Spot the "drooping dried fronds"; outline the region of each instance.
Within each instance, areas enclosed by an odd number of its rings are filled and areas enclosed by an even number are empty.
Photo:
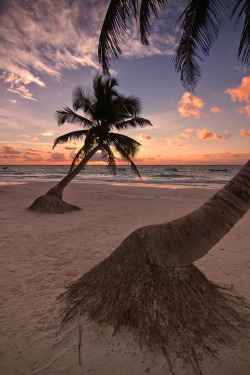
[[[79,311],[81,315],[86,314],[101,324],[112,324],[116,333],[122,325],[133,331],[136,340],[141,344],[145,344],[154,352],[161,351],[166,358],[171,368],[173,364],[173,356],[177,355],[188,361],[196,373],[201,373],[199,362],[205,354],[216,356],[216,350],[219,344],[233,344],[233,332],[237,332],[233,324],[242,320],[234,308],[236,303],[231,296],[222,292],[218,286],[208,281],[204,275],[193,265],[182,267],[160,267],[152,265],[140,251],[139,242],[135,244],[131,238],[130,246],[123,244],[118,248],[106,259],[70,286],[60,297],[66,301],[67,305],[63,321],[68,321]],[[138,251],[135,252],[136,244]]]

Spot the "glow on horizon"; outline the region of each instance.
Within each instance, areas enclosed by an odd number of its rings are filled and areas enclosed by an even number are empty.
[[[202,66],[203,73],[202,78],[194,95],[184,90],[172,64],[172,59],[178,40],[178,33],[174,27],[182,0],[170,3],[164,15],[152,26],[151,43],[147,48],[139,43],[137,26],[132,24],[129,36],[122,46],[123,55],[111,65],[112,73],[119,81],[119,91],[127,95],[133,94],[141,98],[143,105],[142,116],[150,120],[154,126],[129,130],[124,133],[140,142],[142,146],[134,162],[138,165],[185,165],[200,164],[243,165],[250,157],[250,82],[249,69],[237,62],[237,52],[242,26],[240,22],[235,29],[233,23],[227,24],[222,28],[220,37],[213,47],[211,53]],[[56,110],[67,106],[71,107],[71,96],[73,88],[80,83],[90,88],[96,72],[100,70],[97,53],[98,38],[104,15],[108,5],[108,0],[93,2],[72,2],[62,0],[59,8],[49,0],[14,0],[10,2],[5,0],[0,17],[0,34],[2,38],[0,45],[0,165],[69,165],[82,144],[73,142],[52,148],[54,139],[58,136],[77,129],[74,125],[57,126],[54,116]],[[88,164],[105,164],[98,153]],[[122,161],[117,158],[117,165],[127,165]],[[171,14],[169,21],[168,9]]]

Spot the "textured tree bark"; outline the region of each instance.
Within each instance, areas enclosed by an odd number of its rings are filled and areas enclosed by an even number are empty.
[[[230,182],[197,210],[177,220],[165,224],[142,227],[132,233],[104,260],[69,286],[60,297],[67,303],[64,312],[63,322],[70,320],[76,313],[85,314],[101,324],[112,324],[115,332],[122,326],[129,326],[138,342],[146,345],[154,352],[160,351],[166,358],[172,372],[176,359],[181,358],[190,364],[196,374],[202,374],[200,363],[204,355],[215,356],[219,345],[233,345],[235,337],[239,338],[242,334],[239,328],[245,325],[241,299],[234,297],[210,281],[191,263],[205,255],[214,244],[219,241],[246,212],[250,206],[250,160]]]
[[[81,170],[94,155],[98,150],[99,148],[97,145],[94,149],[89,152],[73,170],[74,171],[69,172],[61,181],[47,192],[48,195],[52,195],[56,196],[61,199],[62,199],[63,192],[65,188]]]
[[[168,223],[143,227],[136,230],[131,236],[138,236],[142,244],[142,247],[151,263],[160,266],[185,266],[192,263],[205,255],[219,240],[223,238],[248,210],[250,207],[250,159],[232,180],[230,180],[225,187],[218,191],[214,196],[204,203],[201,207],[187,215],[176,220]]]
[[[77,210],[80,210],[80,208],[74,205],[72,205],[62,200],[63,192],[65,188],[72,180],[82,169],[98,150],[100,148],[97,146],[91,150],[72,171],[67,174],[61,181],[52,188],[44,195],[37,198],[31,205],[28,209],[35,212],[47,214],[45,213],[65,213]]]

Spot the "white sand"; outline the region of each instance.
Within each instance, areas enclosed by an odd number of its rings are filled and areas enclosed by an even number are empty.
[[[68,283],[76,279],[110,254],[130,232],[140,226],[164,222],[175,219],[191,211],[201,205],[215,191],[202,189],[167,189],[159,188],[119,186],[100,184],[81,184],[73,183],[66,189],[64,199],[81,207],[82,211],[61,215],[39,215],[25,210],[36,197],[45,193],[52,184],[35,182],[21,185],[0,185],[0,206],[1,292],[0,375],[7,375],[129,375],[165,375],[169,373],[165,359],[160,355],[155,358],[145,348],[139,350],[129,333],[125,330],[113,337],[111,328],[99,327],[96,323],[76,320],[59,331],[60,320],[57,315],[60,307],[56,299]],[[232,288],[233,293],[246,299],[249,305],[250,300],[249,255],[249,227],[250,211],[232,230],[232,231],[213,248],[210,253],[196,264],[210,280]],[[249,341],[243,336],[232,349],[222,347],[219,351],[219,360],[206,357],[201,365],[204,375],[246,375],[250,373],[250,356]],[[180,361],[177,365],[178,374],[192,374],[190,367]],[[80,367],[78,348],[80,322],[82,335],[81,358],[82,364]]]

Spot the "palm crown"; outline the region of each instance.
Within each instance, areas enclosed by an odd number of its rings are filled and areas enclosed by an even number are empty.
[[[190,91],[194,91],[194,89],[198,83],[202,73],[199,63],[203,56],[207,56],[213,43],[217,38],[225,16],[229,15],[231,18],[237,14],[236,23],[244,16],[244,24],[238,51],[238,56],[242,64],[249,64],[250,56],[250,0],[189,0],[188,5],[181,15],[177,22],[179,26],[181,37],[179,44],[175,52],[174,63],[176,71],[180,73],[183,86]],[[111,0],[105,17],[100,35],[98,52],[100,61],[102,65],[104,73],[109,74],[110,59],[117,59],[121,51],[120,45],[123,34],[125,34],[128,27],[128,22],[132,17],[139,18],[141,41],[145,45],[149,44],[150,27],[152,22],[151,13],[158,18],[158,12],[164,8],[169,0]]]
[[[151,125],[150,121],[144,118],[138,116],[141,111],[141,103],[138,97],[130,96],[125,96],[117,92],[116,87],[118,83],[116,79],[110,77],[104,80],[101,75],[97,75],[93,82],[93,93],[91,94],[81,86],[77,86],[74,90],[72,99],[74,111],[68,107],[64,107],[63,110],[59,110],[56,114],[59,126],[65,123],[65,122],[78,125],[84,129],[68,133],[57,138],[54,142],[53,148],[58,144],[67,142],[71,140],[80,140],[85,137],[84,143],[74,158],[71,167],[71,171],[79,159],[86,155],[95,148],[101,151],[103,159],[107,161],[114,174],[116,174],[116,164],[114,152],[118,153],[122,160],[129,162],[133,171],[140,176],[137,168],[132,159],[139,149],[140,143],[131,138],[120,133],[116,133],[111,130],[122,130],[139,126]],[[80,108],[86,116],[82,116],[76,113]]]

